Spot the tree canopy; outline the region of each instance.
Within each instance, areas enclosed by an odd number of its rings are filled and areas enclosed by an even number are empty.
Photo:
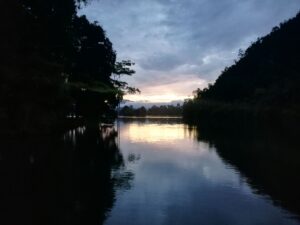
[[[245,51],[239,50],[239,58],[234,65],[225,68],[214,84],[202,90],[198,88],[194,93],[194,99],[186,102],[184,106],[184,113],[188,116],[200,110],[208,109],[208,103],[210,103],[210,110],[215,109],[217,104],[226,104],[230,108],[234,108],[234,106],[240,105],[258,109],[272,108],[273,111],[288,110],[295,112],[300,112],[299,108],[300,98],[300,60],[299,56],[300,48],[300,12],[297,16],[281,24],[277,27],[273,28],[272,32],[264,37],[258,39]]]
[[[116,62],[116,54],[111,43],[102,27],[95,22],[91,23],[86,17],[77,15],[77,10],[85,4],[87,4],[87,0],[12,0],[4,2],[5,10],[1,13],[0,22],[2,34],[0,38],[1,59],[0,64],[0,119],[3,125],[1,131],[14,130],[24,132],[31,130],[47,130],[63,120],[69,112],[88,118],[95,117],[112,112],[126,91],[135,92],[139,89],[128,87],[126,83],[113,78],[114,73],[119,76],[123,74],[130,75],[135,72],[130,68],[133,64],[131,61]]]
[[[160,106],[154,105],[149,108],[148,109],[143,106],[141,107],[135,108],[132,106],[125,106],[120,109],[119,114],[119,115],[124,116],[137,116],[141,117],[148,116],[181,116],[182,114],[182,106],[179,104],[175,105],[162,105]]]

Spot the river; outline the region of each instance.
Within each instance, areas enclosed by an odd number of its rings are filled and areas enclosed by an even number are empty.
[[[272,197],[265,193],[260,193],[259,187],[251,186],[251,181],[237,168],[235,164],[231,164],[223,158],[217,151],[223,151],[207,141],[199,140],[199,131],[194,127],[185,125],[178,119],[147,119],[120,121],[120,128],[119,147],[125,159],[125,168],[134,175],[130,189],[117,191],[115,203],[105,224],[113,225],[122,224],[214,224],[218,225],[223,224],[233,225],[238,224],[244,225],[251,224],[299,224],[294,215],[283,208],[275,205]],[[265,145],[262,150],[270,150]],[[277,176],[276,174],[269,174],[269,176]],[[273,179],[270,177],[265,177],[265,179]],[[235,140],[238,146],[239,140]]]
[[[64,135],[62,142],[57,143],[44,141],[19,143],[16,148],[22,157],[16,157],[12,148],[1,151],[2,178],[8,170],[10,177],[2,182],[12,184],[6,190],[2,185],[1,190],[6,196],[1,204],[13,224],[60,224],[155,225],[193,224],[218,225],[293,225],[300,224],[299,190],[299,159],[298,142],[287,140],[280,135],[274,136],[263,131],[231,131],[222,132],[185,124],[178,118],[139,118],[134,119],[121,119],[112,127],[96,127],[84,126],[69,130]],[[22,169],[15,169],[21,165]]]

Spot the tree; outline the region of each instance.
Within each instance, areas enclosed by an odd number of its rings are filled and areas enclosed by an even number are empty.
[[[127,61],[116,63],[116,53],[113,49],[112,44],[105,34],[104,30],[96,23],[90,23],[84,16],[78,17],[77,9],[88,2],[84,0],[11,0],[4,3],[6,11],[1,14],[0,27],[3,34],[0,38],[1,59],[0,64],[1,81],[0,98],[0,119],[2,123],[1,132],[14,131],[18,132],[45,131],[54,129],[63,122],[68,110],[73,109],[72,105],[76,104],[76,113],[89,117],[98,117],[102,114],[112,112],[121,99],[125,91],[134,92],[138,89],[128,87],[126,83],[112,78],[113,73],[130,75],[134,72],[129,68],[131,64]]]
[[[289,20],[277,27],[273,29],[271,33],[262,38],[258,38],[246,51],[239,51],[239,58],[234,65],[225,68],[214,84],[203,90],[197,89],[194,93],[194,99],[186,102],[183,106],[186,117],[198,117],[199,115],[219,113],[220,117],[226,114],[226,109],[228,115],[233,115],[233,111],[240,112],[235,114],[241,115],[245,108],[250,109],[244,114],[259,114],[258,111],[265,115],[267,111],[281,115],[287,114],[297,117],[299,113],[300,93],[299,89],[300,81],[300,62],[299,58],[300,46],[300,12],[296,17]],[[216,118],[216,114],[212,117]]]

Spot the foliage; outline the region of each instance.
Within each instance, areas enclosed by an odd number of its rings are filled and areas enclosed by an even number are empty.
[[[214,112],[220,112],[228,107],[232,110],[238,112],[240,108],[246,106],[247,110],[252,110],[251,114],[257,114],[257,111],[264,112],[275,111],[279,114],[299,115],[300,110],[299,106],[300,100],[300,60],[299,56],[300,48],[300,12],[296,17],[289,20],[284,23],[280,24],[280,27],[275,27],[269,35],[259,39],[255,42],[245,51],[239,50],[239,60],[235,64],[230,67],[226,67],[214,84],[203,90],[197,89],[194,93],[194,99],[186,101],[184,105],[184,115],[187,117],[196,117],[209,111]],[[224,110],[230,115],[230,110]]]
[[[149,116],[181,116],[182,114],[182,105],[181,107],[178,103],[176,106],[172,105],[164,105],[158,106],[154,105],[148,109],[147,109],[143,106],[135,109],[133,106],[125,106],[122,108],[121,109],[119,113],[122,116],[142,116],[140,117]]]
[[[116,54],[109,39],[105,36],[105,31],[96,23],[89,22],[85,16],[77,16],[77,10],[84,4],[88,4],[86,0],[11,0],[4,3],[5,11],[1,13],[0,22],[2,34],[0,38],[1,59],[0,64],[0,120],[2,124],[1,133],[41,131],[51,130],[63,121],[69,111],[88,118],[92,118],[113,112],[126,91],[133,92],[137,90],[128,86],[124,83],[112,78],[113,73],[130,75],[135,72],[129,68],[133,64],[126,61],[120,63],[116,62]]]

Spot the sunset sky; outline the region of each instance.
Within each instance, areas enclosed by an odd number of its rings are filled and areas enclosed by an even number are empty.
[[[122,79],[143,91],[140,95],[125,96],[125,99],[140,102],[168,102],[176,100],[182,100],[192,95],[192,91],[199,87],[202,88],[216,79],[225,66],[230,66],[237,57],[239,49],[245,49],[259,37],[265,35],[270,32],[272,28],[285,20],[294,16],[300,9],[300,0],[179,0],[94,0],[81,10],[80,14],[84,14],[92,21],[98,21],[103,27],[113,44],[118,56],[118,60],[129,59],[136,63],[135,67],[136,73],[133,77]]]

